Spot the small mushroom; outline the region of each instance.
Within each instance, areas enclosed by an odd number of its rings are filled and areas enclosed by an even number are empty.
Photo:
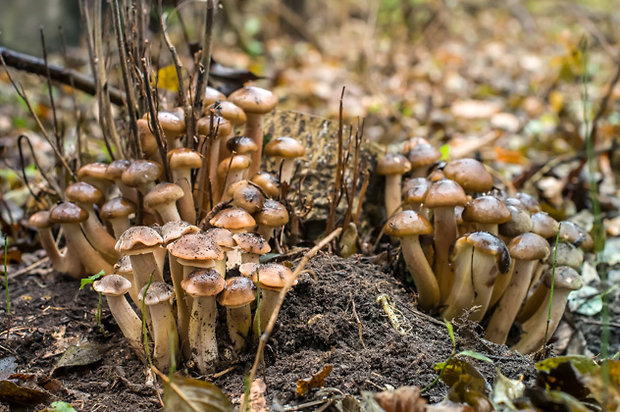
[[[250,305],[256,298],[256,289],[254,284],[249,278],[241,276],[227,279],[225,288],[217,297],[218,303],[226,308],[226,320],[229,337],[233,345],[233,349],[238,352],[243,348],[248,338],[252,322],[251,310]]]
[[[256,214],[256,221],[258,224],[257,232],[264,237],[267,242],[270,240],[273,235],[276,228],[281,227],[287,224],[289,220],[289,216],[288,212],[282,203],[272,199],[266,199],[263,204],[262,208],[259,213]]]
[[[238,248],[241,252],[241,264],[246,263],[259,263],[260,256],[270,252],[271,248],[268,242],[264,237],[257,233],[247,232],[249,233],[234,234],[233,238],[236,243]]]
[[[177,329],[173,314],[171,301],[174,294],[171,286],[163,282],[156,281],[144,286],[139,293],[139,298],[148,308],[152,325],[154,347],[153,360],[155,365],[162,371],[167,372],[170,367],[173,353],[177,354],[178,340]]]
[[[386,179],[385,192],[385,201],[386,215],[388,218],[392,216],[401,204],[401,187],[402,175],[408,172],[412,168],[410,163],[403,155],[397,154],[389,153],[381,158],[377,166],[376,172],[381,175],[384,175]]]
[[[276,163],[276,167],[279,172],[280,178],[280,182],[290,184],[292,178],[294,173],[295,159],[305,155],[305,147],[295,139],[287,136],[282,136],[271,140],[265,145],[264,150],[265,155],[275,158]]]
[[[182,219],[192,224],[196,223],[196,210],[192,190],[191,170],[202,167],[202,158],[198,152],[187,148],[177,148],[168,152],[167,157],[172,175],[173,182],[182,188],[183,192],[183,197],[177,203],[179,213]]]
[[[252,275],[252,279],[260,289],[261,296],[260,305],[254,317],[253,328],[256,338],[264,331],[277,305],[279,293],[293,275],[293,272],[285,266],[275,263],[269,263],[267,264],[257,265]]]
[[[134,214],[136,208],[134,203],[124,198],[117,197],[109,200],[104,204],[100,210],[100,216],[102,220],[107,221],[112,225],[113,230],[116,240],[123,234],[122,233],[131,227],[130,216]]]
[[[173,183],[163,182],[153,187],[144,197],[144,204],[145,206],[154,210],[159,214],[164,224],[168,222],[181,220],[176,204],[177,200],[181,199],[184,195],[183,189],[179,186]]]

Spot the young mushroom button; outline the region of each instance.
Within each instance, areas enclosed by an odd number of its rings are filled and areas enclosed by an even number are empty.
[[[254,318],[253,329],[257,338],[265,329],[271,317],[277,306],[278,298],[280,292],[293,276],[293,272],[285,266],[275,263],[267,263],[269,264],[258,265],[252,275],[252,280],[260,287],[261,295],[261,303],[260,308],[256,313]]]

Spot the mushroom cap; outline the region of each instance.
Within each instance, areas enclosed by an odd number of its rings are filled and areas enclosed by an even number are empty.
[[[173,137],[182,135],[185,131],[185,122],[183,118],[179,117],[176,113],[168,111],[159,111],[157,117],[159,122],[160,122],[162,129],[167,136]]]
[[[193,169],[201,167],[202,163],[202,156],[198,152],[184,147],[179,148],[175,148],[167,152],[167,157],[171,170],[184,169]]]
[[[405,181],[402,191],[404,203],[406,204],[417,203],[421,203],[423,202],[430,187],[431,183],[428,179],[421,177],[416,178],[412,178]]]
[[[265,193],[269,197],[275,198],[279,196],[280,192],[280,184],[278,179],[273,175],[265,171],[261,171],[252,177],[251,181],[259,186]]]
[[[140,141],[140,145],[143,152],[147,155],[151,155],[158,151],[158,146],[157,141],[151,130],[149,122],[145,119],[141,118],[137,120],[138,138]]]
[[[212,238],[204,233],[191,233],[183,236],[167,246],[167,250],[171,255],[188,262],[202,262],[208,260],[221,260],[225,257],[223,252],[221,249]]]
[[[412,170],[426,166],[430,166],[441,158],[441,152],[436,148],[434,146],[427,143],[421,143],[423,144],[418,144],[412,148],[407,152],[407,158],[411,165]]]
[[[557,266],[568,266],[577,270],[581,268],[584,258],[583,251],[569,242],[561,241],[552,247],[547,262],[549,265],[553,265],[554,258]],[[557,249],[557,255],[556,252],[556,247]]]
[[[178,200],[184,195],[184,191],[180,186],[173,183],[163,182],[153,187],[144,197],[144,205],[151,208],[156,208],[161,205],[169,204]]]
[[[245,210],[237,207],[231,207],[219,211],[215,215],[209,222],[212,226],[225,228],[232,231],[245,231],[250,230],[256,226],[256,222],[252,216]]]
[[[219,246],[226,249],[226,248],[231,249],[235,247],[237,242],[233,239],[233,235],[231,231],[227,229],[214,227],[215,228],[210,228],[204,232],[208,236]]]
[[[411,170],[411,163],[403,155],[399,154],[392,153],[388,153],[379,160],[376,170],[376,173],[383,175],[402,175],[406,173]]]
[[[130,166],[122,173],[122,182],[126,185],[132,187],[139,187],[156,181],[160,176],[162,172],[162,168],[159,163],[143,159],[139,159],[132,162]]]
[[[549,256],[550,250],[548,242],[543,238],[536,234],[527,232],[529,233],[524,233],[516,237],[507,245],[511,256],[515,259],[531,261],[534,260],[545,260]]]
[[[217,137],[227,136],[232,133],[232,127],[229,121],[222,117],[215,115],[213,117],[213,123],[211,123],[211,115],[200,118],[196,124],[196,129],[199,135],[208,135],[211,131],[211,125],[213,125],[213,129]]]
[[[473,201],[467,203],[464,209],[462,216],[464,220],[488,224],[499,224],[504,223],[511,219],[511,213],[503,202],[495,197],[486,195],[475,198]]]
[[[268,90],[253,86],[247,86],[235,91],[229,95],[228,100],[241,108],[248,114],[266,114],[274,109],[278,102],[278,97]]]
[[[447,179],[442,179],[432,184],[429,189],[423,204],[428,208],[464,206],[467,202],[467,197],[462,187],[458,183],[453,180]]]
[[[532,227],[531,231],[547,239],[551,238],[556,236],[559,229],[559,223],[552,217],[545,212],[535,212],[530,217],[532,223]]]
[[[220,293],[225,287],[227,283],[217,270],[209,269],[199,269],[191,272],[180,284],[186,293],[193,297],[205,297],[214,296]]]
[[[413,137],[408,139],[404,142],[403,149],[402,151],[405,155],[415,147],[421,144],[429,144],[428,140],[424,138],[420,137]]]
[[[110,182],[112,179],[107,173],[108,164],[101,162],[94,162],[83,166],[78,170],[77,174],[78,180],[87,181],[91,179]]]
[[[102,220],[108,220],[118,218],[127,217],[133,213],[135,213],[136,208],[134,203],[124,198],[120,197],[115,197],[104,203],[100,210],[99,216],[100,216]]]
[[[215,102],[221,100],[225,100],[226,96],[218,90],[210,86],[206,86],[203,99],[203,107],[208,108]]]
[[[564,220],[559,223],[560,238],[574,244],[574,245],[579,246],[585,241],[587,236],[587,232],[582,228],[578,225],[572,221]]]
[[[511,261],[511,257],[508,248],[502,240],[490,233],[483,231],[478,231],[466,235],[467,242],[483,253],[491,255],[495,257],[499,271],[504,274],[509,272]]]
[[[232,125],[237,126],[241,125],[245,123],[247,119],[246,113],[240,107],[236,105],[230,101],[223,100],[215,102],[205,110],[207,114],[209,110],[213,110],[216,114],[224,118],[229,121]]]
[[[163,245],[163,240],[160,234],[152,228],[147,226],[132,226],[121,234],[115,246],[115,250],[121,254],[130,255],[148,253]]]
[[[219,176],[224,177],[227,173],[234,172],[242,170],[249,168],[251,162],[249,157],[244,155],[233,155],[235,156],[228,157],[222,160],[218,165],[217,172]]]
[[[268,263],[259,265],[252,275],[252,279],[255,283],[259,283],[260,287],[273,290],[279,290],[283,288],[289,279],[293,277],[293,272],[286,266],[276,263]]]
[[[517,192],[516,197],[526,208],[531,214],[535,213],[540,211],[540,205],[537,199],[533,196],[529,194],[522,192]]]
[[[287,136],[283,136],[270,140],[264,147],[264,154],[268,156],[285,158],[287,159],[291,159],[303,156],[305,153],[305,147],[295,139]]]
[[[384,229],[384,234],[391,236],[402,237],[420,235],[427,235],[432,233],[433,231],[431,224],[423,217],[414,211],[410,210],[404,210],[391,217],[387,222]]]
[[[491,175],[486,169],[482,163],[472,158],[462,158],[450,162],[444,167],[443,172],[447,178],[454,180],[462,186],[465,191],[470,192],[486,192],[492,189],[493,185],[493,179]]]
[[[122,276],[125,275],[132,275],[133,273],[133,266],[132,268],[130,257],[127,255],[122,255],[117,261],[114,266],[114,272]]]
[[[231,153],[234,152],[238,154],[245,154],[257,151],[258,147],[255,141],[251,138],[247,136],[236,136],[227,140],[226,147]]]
[[[139,300],[148,306],[155,305],[161,303],[169,302],[174,295],[174,290],[172,286],[164,282],[155,281],[150,283],[150,287],[148,283],[139,291]]]
[[[248,263],[243,263],[239,265],[238,269],[241,275],[248,278],[252,278],[253,275],[258,269],[261,265],[258,263],[250,262],[246,262]]]
[[[121,296],[125,294],[132,286],[131,282],[123,277],[117,274],[109,274],[98,280],[93,283],[93,289],[97,292],[107,296]]]
[[[579,290],[583,285],[583,280],[576,270],[567,266],[557,266],[555,269],[555,278],[554,280],[553,268],[548,269],[544,274],[542,278],[542,282],[547,288],[551,288],[552,282],[554,283],[554,288],[559,288],[571,290]]]
[[[282,226],[289,222],[289,217],[288,212],[283,204],[275,200],[271,199],[266,199],[263,203],[263,205],[260,211],[256,216],[256,222],[261,225],[270,226]]]
[[[527,211],[511,205],[507,206],[507,207],[511,214],[511,219],[504,223],[499,225],[499,233],[504,236],[510,237],[514,237],[532,230],[532,224],[531,219]]]
[[[45,229],[50,228],[52,225],[49,218],[50,211],[39,211],[30,216],[29,221],[28,220],[29,225],[37,229]]]
[[[256,299],[256,288],[253,282],[249,278],[242,276],[235,276],[237,277],[232,277],[226,280],[226,286],[217,297],[217,301],[220,305],[232,308],[244,306],[250,303]]]
[[[228,190],[228,194],[232,197],[232,204],[242,208],[250,213],[256,213],[262,208],[265,198],[260,189],[255,185],[250,183],[246,180],[242,180],[231,185]]]
[[[234,234],[233,238],[239,248],[245,252],[260,255],[262,255],[270,252],[271,248],[269,244],[261,234],[250,232],[245,232],[247,233]]]
[[[85,221],[88,219],[89,213],[74,203],[70,202],[63,202],[54,206],[50,209],[49,216],[49,222],[53,224],[57,223],[61,224],[66,223],[80,223]]]
[[[107,174],[112,180],[120,179],[123,171],[127,169],[131,165],[131,161],[124,159],[118,159],[111,162],[107,167]]]
[[[104,194],[96,187],[84,181],[79,181],[70,185],[66,188],[65,193],[67,200],[78,203],[91,204],[101,203],[104,199]]]
[[[172,221],[164,224],[161,228],[161,233],[163,240],[163,245],[167,246],[181,237],[188,234],[196,233],[200,232],[200,228],[187,222],[183,221]]]

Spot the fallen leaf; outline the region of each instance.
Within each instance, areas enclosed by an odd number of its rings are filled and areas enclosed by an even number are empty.
[[[491,401],[495,409],[499,410],[503,407],[509,410],[515,410],[516,408],[512,401],[523,396],[525,388],[523,381],[523,376],[517,380],[510,379],[503,375],[498,368],[491,395]]]
[[[268,412],[269,410],[266,400],[263,396],[266,390],[266,384],[261,380],[263,379],[258,378],[253,381],[250,388],[250,392],[249,396],[250,400],[250,407],[249,412]],[[245,394],[242,394],[241,399],[242,404],[244,400]]]
[[[165,385],[164,398],[164,410],[171,412],[198,412],[202,411],[219,412],[230,412],[234,411],[233,404],[217,386],[211,383],[181,376],[174,376],[170,382]]]
[[[50,395],[45,391],[40,389],[28,387],[20,385],[15,382],[7,380],[0,381],[0,402],[12,405],[35,405],[46,401]]]
[[[103,358],[103,354],[105,350],[105,347],[101,345],[90,343],[86,343],[81,345],[72,346],[67,349],[61,358],[54,367],[51,373],[53,375],[56,370],[64,368],[89,365],[99,361]]]
[[[413,386],[403,386],[394,391],[385,391],[375,394],[374,397],[375,401],[387,412],[424,412],[426,408],[426,400],[420,396],[420,388]]]
[[[305,395],[309,389],[318,388],[323,387],[325,378],[330,374],[334,366],[330,364],[326,364],[318,373],[314,375],[309,379],[298,379],[297,384],[296,392],[298,396],[305,396]]]

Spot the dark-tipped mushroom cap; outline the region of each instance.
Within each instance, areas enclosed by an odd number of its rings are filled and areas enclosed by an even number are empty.
[[[184,221],[172,221],[164,224],[161,229],[161,233],[163,240],[164,246],[167,246],[181,237],[188,234],[191,234],[200,232],[200,228]]]
[[[225,100],[226,96],[218,90],[212,87],[208,86],[205,89],[203,100],[203,106],[205,109],[205,114],[208,114],[208,108],[215,102],[221,100]]]
[[[108,220],[117,218],[127,217],[135,212],[135,204],[127,199],[120,197],[116,197],[106,202],[102,207],[99,214],[102,220]]]
[[[271,248],[268,243],[263,236],[257,233],[247,232],[246,233],[234,234],[233,238],[240,249],[246,252],[259,255],[262,255],[270,252]]]
[[[209,222],[212,226],[225,228],[232,231],[247,231],[252,229],[257,225],[255,220],[246,210],[236,207],[220,210]]]
[[[214,296],[220,293],[226,287],[226,282],[218,271],[211,269],[199,269],[191,272],[186,279],[181,282],[181,284],[186,293],[193,297],[205,297]]]
[[[126,159],[118,159],[111,162],[107,167],[107,175],[112,179],[120,179],[122,175],[122,172],[130,166],[131,162]]]
[[[481,196],[467,203],[464,209],[462,216],[464,220],[488,224],[499,224],[504,223],[511,219],[511,213],[502,201],[493,196]]]
[[[464,206],[467,202],[467,197],[462,187],[455,181],[448,179],[442,179],[432,184],[429,189],[423,204],[428,208]]]
[[[261,114],[266,114],[274,109],[278,102],[278,97],[268,90],[253,86],[247,86],[237,90],[228,96],[228,100],[243,109],[246,113]]]
[[[376,173],[383,175],[401,175],[411,170],[411,163],[403,155],[399,154],[392,153],[388,153],[379,160],[376,170]]]
[[[256,299],[256,288],[253,282],[249,278],[242,276],[236,276],[226,280],[226,287],[217,297],[217,301],[220,305],[232,308],[244,306],[250,303]]]
[[[104,199],[104,194],[96,187],[84,181],[79,181],[68,186],[65,191],[66,196],[67,200],[78,203],[92,204],[101,203]]]
[[[149,184],[156,181],[160,176],[162,172],[162,169],[159,163],[143,159],[139,159],[132,162],[130,166],[122,173],[122,180],[125,185],[132,187],[137,187]]]
[[[516,259],[523,260],[545,260],[549,256],[550,250],[548,242],[545,239],[538,235],[533,233],[524,233],[514,238],[509,244],[508,248],[511,256]]]
[[[235,137],[228,139],[226,143],[226,147],[231,153],[234,152],[238,154],[246,154],[257,151],[258,147],[253,139],[247,136],[235,136]]]
[[[228,194],[232,197],[232,204],[242,208],[250,213],[256,213],[262,208],[265,198],[260,189],[255,185],[249,183],[246,179],[232,184],[228,190]]]
[[[532,224],[531,219],[527,211],[516,207],[511,205],[507,206],[507,207],[511,214],[511,219],[504,223],[499,225],[499,233],[504,236],[510,237],[514,237],[532,230]]]
[[[191,233],[183,236],[167,246],[169,253],[177,258],[190,262],[196,262],[208,260],[219,260],[224,259],[224,253],[211,237],[203,233]]]
[[[214,103],[207,109],[206,113],[210,110],[212,110],[218,115],[226,119],[233,125],[237,126],[241,125],[245,123],[247,119],[245,112],[241,108],[230,101],[222,100]]]
[[[93,283],[93,289],[97,292],[103,295],[117,296],[121,296],[131,289],[132,285],[130,281],[119,275],[115,274],[110,274],[98,280]]]
[[[152,188],[144,197],[144,204],[148,207],[155,208],[163,204],[174,202],[183,197],[184,193],[183,189],[179,186],[173,183],[163,182]]]
[[[493,186],[493,179],[482,163],[474,159],[468,158],[454,160],[448,163],[443,170],[443,172],[447,178],[454,180],[468,192],[485,192],[491,190]]]
[[[274,198],[279,196],[280,192],[280,187],[278,179],[273,175],[265,171],[261,171],[251,178],[252,182],[258,185],[264,191],[267,196]]]
[[[554,283],[554,288],[559,288],[571,290],[579,290],[583,285],[582,278],[576,270],[570,267],[564,266],[559,266],[555,268],[555,280],[554,277],[553,268],[547,270],[544,274],[542,280],[546,287],[551,288],[552,282]]]
[[[433,231],[431,224],[423,217],[414,211],[410,210],[406,210],[398,213],[389,219],[386,224],[384,231],[386,235],[400,237],[431,234]]]
[[[167,153],[167,157],[171,170],[182,169],[193,169],[201,167],[202,163],[202,159],[201,155],[197,152],[188,148],[181,147],[183,148],[176,148],[171,150]]]
[[[73,203],[69,202],[63,202],[54,206],[50,209],[49,220],[52,223],[57,223],[61,224],[66,223],[80,223],[85,221],[88,219],[89,213],[77,205]]]
[[[497,266],[501,273],[508,273],[510,268],[511,260],[510,254],[506,245],[502,240],[490,233],[481,231],[466,234],[467,242],[475,247],[480,251],[486,254],[492,255],[496,258]]]
[[[150,284],[146,284],[139,292],[139,298],[141,302],[144,301],[144,304],[148,306],[155,305],[161,303],[170,301],[174,294],[174,290],[171,286],[164,282],[156,281]]]
[[[49,211],[39,211],[30,216],[29,221],[28,220],[29,225],[37,229],[46,229],[52,226],[52,224],[49,219]]]
[[[536,212],[530,216],[532,227],[531,231],[547,239],[551,238],[556,236],[559,229],[559,224],[554,218],[550,216],[545,212]]]
[[[232,232],[229,230],[224,228],[220,228],[214,227],[215,228],[210,228],[206,231],[204,233],[208,236],[219,246],[225,250],[234,248],[236,246],[236,242],[234,241]]]
[[[261,225],[272,226],[281,226],[286,224],[289,220],[289,216],[287,211],[283,204],[275,200],[271,199],[266,199],[264,202],[260,212],[256,216],[256,222]]]
[[[426,166],[430,166],[441,158],[441,152],[432,145],[427,143],[425,144],[419,144],[414,147],[407,152],[407,158],[409,161],[413,170]]]
[[[295,139],[287,136],[283,136],[270,140],[264,147],[264,154],[268,156],[285,158],[287,159],[291,159],[303,156],[305,153],[305,147]]]
[[[135,226],[131,227],[121,234],[115,246],[116,251],[122,254],[130,255],[135,254],[147,253],[157,248],[163,244],[163,240],[160,234],[152,228],[147,226]]]
[[[260,287],[268,289],[277,290],[282,289],[289,280],[293,276],[293,272],[286,266],[276,263],[260,264],[252,276],[252,280],[256,283],[259,283]]]

